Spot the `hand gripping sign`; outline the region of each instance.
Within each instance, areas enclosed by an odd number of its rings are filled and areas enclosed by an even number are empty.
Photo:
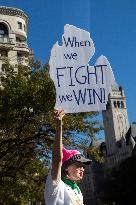
[[[97,60],[95,65],[93,66],[88,65],[89,60],[91,59],[94,54],[95,50],[93,42],[90,37],[90,33],[84,30],[78,28],[72,25],[66,24],[64,28],[64,33],[62,36],[62,46],[59,46],[57,41],[54,45],[51,51],[51,55],[49,63],[50,67],[50,76],[54,82],[56,90],[56,103],[55,108],[61,108],[63,107],[66,113],[73,113],[82,112],[97,111],[106,110],[106,105],[108,98],[108,94],[110,93],[112,85],[116,84],[115,81],[111,66],[106,57],[100,56]]]

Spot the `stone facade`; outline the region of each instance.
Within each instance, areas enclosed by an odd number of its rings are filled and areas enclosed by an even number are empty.
[[[133,148],[131,141],[128,145],[126,142],[126,135],[128,131],[130,126],[128,121],[128,117],[126,103],[126,98],[124,94],[122,87],[116,87],[112,88],[112,92],[110,93],[109,98],[107,105],[107,109],[103,112],[103,119],[105,136],[106,150],[106,154],[105,156],[107,168],[111,168],[117,165],[123,160],[131,156]]]
[[[11,64],[14,65],[19,64],[28,65],[28,61],[29,57],[33,54],[32,49],[29,48],[27,42],[28,19],[28,16],[21,10],[16,8],[6,7],[1,6],[0,9],[0,75],[4,75],[4,71],[2,67],[3,62],[7,59],[8,59]]]

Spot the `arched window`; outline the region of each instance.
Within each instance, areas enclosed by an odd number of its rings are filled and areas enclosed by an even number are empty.
[[[117,101],[117,105],[119,109],[120,107],[120,101]]]
[[[117,106],[117,104],[115,100],[114,102],[114,108],[118,107]]]
[[[8,37],[8,30],[6,26],[2,23],[0,23],[0,41],[3,42],[5,37]]]
[[[121,108],[124,108],[124,103],[125,102],[121,101]]]

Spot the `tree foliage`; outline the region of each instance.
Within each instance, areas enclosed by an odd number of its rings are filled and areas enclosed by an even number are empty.
[[[104,163],[104,158],[101,151],[99,147],[89,147],[91,148],[87,149],[87,153],[90,157],[91,155],[91,159],[92,157],[96,162],[100,163]]]
[[[5,186],[14,186],[13,192],[15,197],[20,198],[15,195],[16,190],[23,190],[23,186],[29,185],[29,179],[27,183],[21,184],[19,180],[23,180],[24,173],[29,173],[28,164],[30,164],[33,168],[33,163],[38,164],[45,170],[44,177],[46,176],[46,170],[45,168],[50,157],[51,149],[55,132],[55,126],[51,116],[54,108],[56,95],[53,83],[49,76],[49,65],[41,66],[39,62],[32,61],[29,66],[18,65],[17,67],[11,65],[6,61],[3,67],[5,74],[2,78],[0,89],[0,179]],[[64,136],[64,144],[71,144],[77,142],[79,144],[75,139],[75,134],[82,132],[84,134],[90,139],[90,137],[100,130],[95,127],[96,122],[92,118],[98,114],[94,112],[89,113],[67,114],[64,120],[63,130]],[[80,145],[84,145],[86,144],[80,141]],[[29,186],[29,194],[31,189]],[[11,196],[12,192],[8,195]],[[4,187],[1,193],[4,191]]]
[[[37,201],[42,203],[43,205],[44,203],[44,192],[43,192],[45,184],[44,186],[44,184],[46,177],[47,173],[47,169],[45,167],[44,169],[43,163],[37,160],[31,160],[33,161],[28,161],[23,168],[18,170],[15,178],[13,177],[4,177],[1,182],[0,185],[0,204],[6,205],[8,204],[12,205],[13,204],[22,204],[28,204],[28,201],[35,202]]]

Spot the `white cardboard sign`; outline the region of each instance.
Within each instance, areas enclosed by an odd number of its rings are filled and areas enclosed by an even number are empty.
[[[93,111],[98,111],[105,110],[109,92],[111,91],[111,86],[116,84],[112,70],[110,64],[105,56],[100,56],[97,60],[95,65],[93,66],[88,65],[89,60],[91,59],[94,54],[95,50],[93,42],[90,37],[90,33],[86,31],[71,25],[66,24],[64,28],[64,33],[62,36],[62,44],[60,47],[56,41],[51,51],[51,55],[49,63],[50,67],[50,76],[54,82],[56,90],[56,103],[55,108],[64,108],[65,112],[68,113],[86,112]]]

